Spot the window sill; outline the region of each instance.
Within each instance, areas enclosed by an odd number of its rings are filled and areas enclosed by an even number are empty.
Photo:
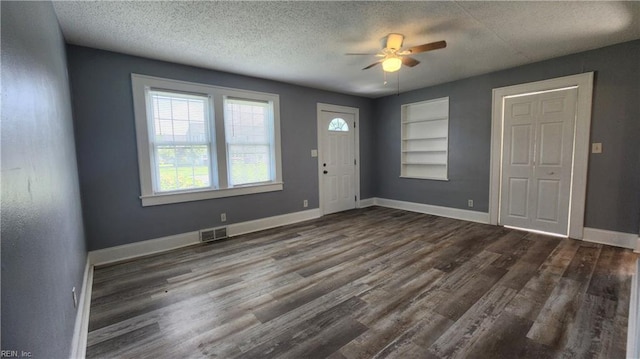
[[[168,204],[219,198],[261,193],[268,192],[279,191],[283,190],[283,182],[269,182],[271,183],[258,185],[210,190],[211,189],[186,192],[146,195],[148,196],[140,196],[143,207]]]

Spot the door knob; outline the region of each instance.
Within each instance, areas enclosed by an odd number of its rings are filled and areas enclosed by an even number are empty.
[[[329,172],[326,170],[324,170],[323,173],[326,174]]]

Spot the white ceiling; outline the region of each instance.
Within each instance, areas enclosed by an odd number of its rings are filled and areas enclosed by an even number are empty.
[[[401,92],[640,38],[640,2],[486,2],[482,1],[364,2],[283,2],[271,1],[249,2],[163,2],[129,1],[107,2],[55,1],[54,6],[64,35],[68,43],[246,75],[276,80],[344,93],[373,97],[391,94],[397,92],[396,73],[388,75],[388,85],[384,84],[381,66],[364,71],[360,69],[378,60],[373,56],[344,56],[348,52],[376,53],[380,48],[380,39],[392,32],[405,34],[405,47],[441,40],[447,40],[448,48],[414,55],[422,63],[413,68],[403,67],[399,73]]]

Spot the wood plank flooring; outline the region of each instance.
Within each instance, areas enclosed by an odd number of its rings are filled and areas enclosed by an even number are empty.
[[[87,358],[506,358],[625,358],[631,277],[636,257],[630,250],[522,232],[498,227],[379,207],[372,207],[335,214],[306,222],[96,268],[94,276],[87,351]]]

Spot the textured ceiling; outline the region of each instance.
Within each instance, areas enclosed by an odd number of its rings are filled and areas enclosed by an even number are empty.
[[[390,73],[385,86],[380,66],[364,71],[360,70],[378,59],[372,56],[344,56],[348,52],[376,53],[380,48],[380,39],[392,32],[405,34],[405,47],[441,40],[447,40],[448,48],[414,55],[422,63],[413,68],[402,67],[399,74],[401,92],[640,38],[640,2],[485,2],[481,1],[413,2],[275,2],[163,2],[129,1],[104,2],[62,1],[53,3],[63,32],[68,43],[297,84],[344,93],[375,97],[396,93],[398,75]]]

